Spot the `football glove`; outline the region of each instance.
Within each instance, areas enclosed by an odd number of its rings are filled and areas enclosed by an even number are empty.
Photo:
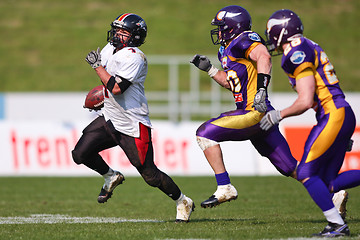
[[[261,129],[266,131],[270,129],[273,126],[279,123],[282,119],[281,115],[279,110],[272,110],[268,112],[267,112],[263,118],[261,119],[260,124]]]
[[[266,101],[265,102],[266,96],[266,92],[265,88],[260,88],[255,95],[254,100],[254,102],[252,106],[253,107],[258,111],[262,113],[266,112],[267,108]]]
[[[212,65],[208,57],[202,55],[196,54],[190,62],[191,63],[192,63],[198,68],[201,70],[208,72],[212,66]]]
[[[98,47],[96,51],[92,50],[94,51],[89,52],[85,59],[89,64],[92,68],[96,69],[96,68],[101,66],[101,61],[100,48]]]
[[[196,54],[190,62],[191,63],[192,63],[201,70],[206,71],[210,77],[214,77],[217,73],[219,70],[211,64],[211,63],[208,57],[201,55]]]
[[[351,139],[350,139],[346,150],[347,152],[351,152],[352,151],[353,143],[354,141]]]

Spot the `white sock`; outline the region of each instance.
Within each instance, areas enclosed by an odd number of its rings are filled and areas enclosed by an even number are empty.
[[[177,203],[181,202],[185,196],[183,193],[181,193],[179,198],[176,200],[175,199],[176,203]]]
[[[323,212],[328,222],[334,223],[342,225],[345,224],[338,211],[334,206],[333,208],[332,208],[328,210]]]
[[[224,185],[218,185],[217,188],[221,188],[219,189],[224,188],[226,189],[229,185],[230,187],[231,183]]]
[[[104,178],[112,176],[114,172],[113,169],[109,168],[108,172],[101,176],[105,177]]]

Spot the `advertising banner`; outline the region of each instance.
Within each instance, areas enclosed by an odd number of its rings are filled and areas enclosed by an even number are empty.
[[[16,93],[2,96],[1,107],[2,116],[0,122],[0,149],[1,153],[0,168],[0,176],[84,176],[97,174],[83,165],[78,165],[73,162],[71,153],[83,130],[97,115],[95,112],[90,112],[80,107],[83,103],[83,94],[69,94],[56,96],[56,94],[39,96],[35,94],[29,95]],[[176,122],[153,120],[152,138],[154,147],[155,162],[159,168],[168,174],[182,176],[213,175],[213,172],[196,141],[195,132],[202,122]],[[248,141],[241,142],[227,142],[221,143],[225,164],[230,175],[275,175],[279,174],[266,158],[262,157]],[[303,115],[286,119],[280,123],[280,128],[289,143],[292,153],[296,159],[300,160],[308,133],[315,123],[314,111],[310,110]],[[138,176],[136,169],[131,165],[123,151],[117,146],[100,153],[111,167],[122,172],[126,175]],[[360,127],[358,126],[352,138],[354,142],[351,152],[346,153],[342,171],[350,169],[360,169]],[[289,105],[294,100],[294,96],[277,94],[272,97],[272,104],[277,108],[281,109]],[[357,106],[360,101],[360,94],[350,94],[348,100],[353,106]],[[357,119],[360,119],[359,112],[354,108]],[[64,103],[68,105],[64,107],[58,107]]]

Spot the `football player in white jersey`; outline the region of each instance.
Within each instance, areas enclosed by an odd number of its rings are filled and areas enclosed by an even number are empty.
[[[72,155],[75,163],[84,165],[104,176],[105,182],[98,197],[98,203],[105,203],[112,195],[113,190],[125,180],[124,175],[118,171],[111,169],[98,152],[118,145],[122,148],[132,165],[136,168],[146,182],[151,186],[158,188],[174,200],[177,205],[176,222],[188,222],[191,214],[195,207],[193,201],[182,193],[180,189],[169,176],[158,169],[154,163],[153,155],[153,148],[151,136],[151,125],[147,101],[144,91],[144,83],[147,73],[147,63],[146,56],[138,47],[144,43],[147,33],[147,26],[145,22],[140,16],[130,13],[125,13],[117,17],[111,24],[111,28],[108,32],[107,41],[109,42],[102,50],[92,51],[87,55],[86,60],[95,71],[100,79],[104,87],[104,102],[103,115],[98,117],[83,130],[83,134],[72,151]]]

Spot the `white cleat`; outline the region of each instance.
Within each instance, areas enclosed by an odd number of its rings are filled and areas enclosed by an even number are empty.
[[[337,209],[342,218],[345,219],[346,215],[346,206],[348,198],[348,192],[345,191],[345,190],[341,190],[338,192],[334,193],[332,200],[334,204],[336,209]]]
[[[111,198],[113,190],[126,179],[124,177],[120,172],[116,171],[113,171],[112,175],[109,176],[103,175],[105,179],[105,182],[98,197],[98,201],[99,203],[103,203],[107,202],[108,199]]]
[[[206,200],[201,203],[201,207],[206,208],[211,207],[209,208],[214,207],[222,203],[233,200],[237,199],[238,195],[237,191],[233,185],[229,184],[225,185],[219,185],[216,191],[210,198]]]
[[[106,177],[105,180],[105,182],[103,186],[103,189],[108,192],[112,192],[115,188],[117,186],[122,183],[123,179],[124,181],[124,176],[118,171],[114,171],[112,175],[110,177]]]
[[[189,222],[190,216],[193,211],[194,211],[195,205],[192,199],[189,198],[184,195],[183,196],[177,203],[177,208],[176,223],[187,222]]]

